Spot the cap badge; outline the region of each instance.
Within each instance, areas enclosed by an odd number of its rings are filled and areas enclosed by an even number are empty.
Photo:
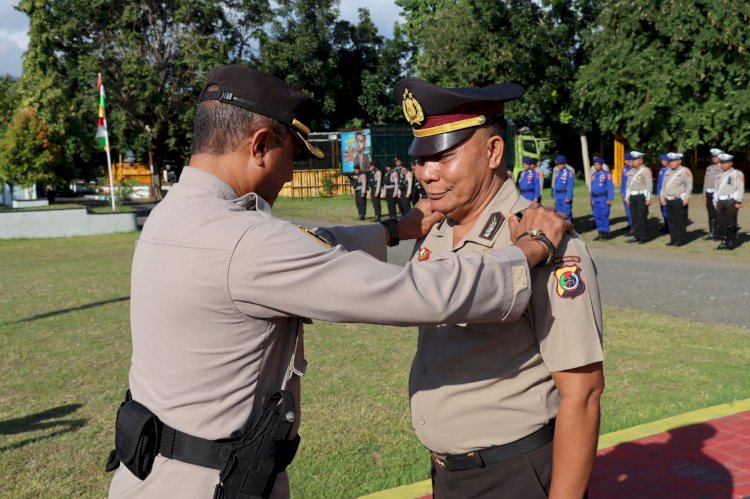
[[[407,120],[410,125],[421,125],[424,120],[424,114],[421,106],[408,88],[404,90],[402,105],[402,109]]]

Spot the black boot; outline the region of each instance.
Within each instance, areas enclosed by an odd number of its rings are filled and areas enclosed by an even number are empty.
[[[714,249],[718,250],[723,250],[727,249],[726,232],[728,230],[722,227],[717,227],[716,232],[718,241],[719,240],[720,240],[720,244]]]
[[[597,241],[602,239],[602,232],[600,231],[599,230],[597,236],[593,238],[596,242]]]
[[[737,227],[731,227],[727,229],[726,244],[726,250],[735,250],[736,246]]]
[[[601,240],[607,240],[608,238],[609,233],[607,232],[599,232],[600,236],[599,236]]]
[[[709,219],[709,233],[705,236],[702,238],[705,240],[715,240],[719,238],[717,238],[716,229],[716,223],[715,219]]]

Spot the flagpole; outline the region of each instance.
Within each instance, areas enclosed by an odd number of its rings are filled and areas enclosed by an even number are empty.
[[[113,211],[115,211],[115,196],[113,182],[113,177],[111,161],[109,142],[108,135],[108,130],[105,134],[106,151],[108,170],[110,191],[111,205]],[[104,119],[105,128],[106,130],[106,116]]]
[[[99,72],[97,80],[97,87],[99,91],[99,118],[100,120],[97,135],[96,137],[103,136],[104,140],[104,146],[106,153],[110,192],[110,197],[112,210],[115,211],[115,196],[113,178],[108,132],[106,119],[105,102],[105,91],[101,76]]]

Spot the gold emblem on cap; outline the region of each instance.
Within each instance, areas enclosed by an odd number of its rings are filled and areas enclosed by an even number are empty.
[[[402,105],[402,109],[407,120],[410,125],[421,125],[424,120],[424,114],[421,106],[408,88],[404,90]]]

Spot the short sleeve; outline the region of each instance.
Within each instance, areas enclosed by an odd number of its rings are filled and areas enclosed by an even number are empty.
[[[566,238],[551,265],[535,268],[532,272],[532,297],[530,307],[530,313],[540,346],[540,351],[546,365],[551,372],[567,370],[603,361],[602,337],[603,333],[601,304],[597,279],[597,271],[588,249],[580,238]]]

